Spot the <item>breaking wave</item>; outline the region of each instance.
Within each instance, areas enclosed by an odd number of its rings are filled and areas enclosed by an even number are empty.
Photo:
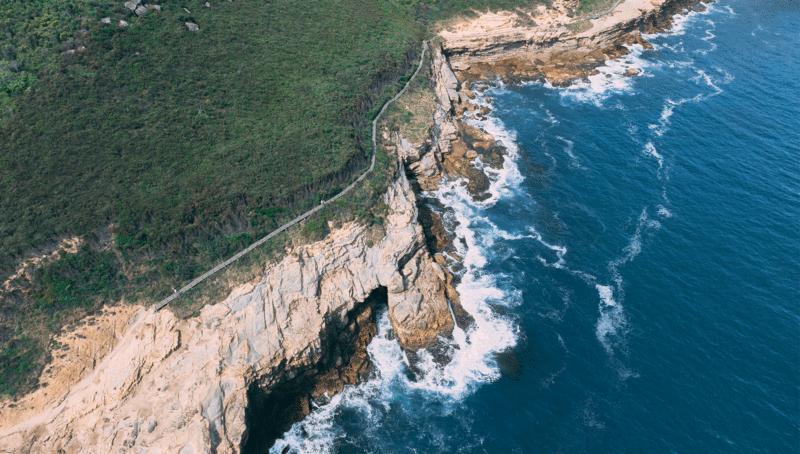
[[[270,454],[295,453],[330,453],[347,435],[337,420],[354,411],[370,430],[375,430],[385,424],[391,412],[402,411],[404,401],[417,397],[438,402],[442,412],[448,413],[454,406],[481,386],[500,378],[500,372],[495,355],[516,345],[520,330],[511,319],[498,313],[494,307],[512,307],[520,303],[520,292],[503,284],[503,275],[486,272],[485,268],[496,241],[511,241],[532,237],[537,234],[507,232],[500,229],[483,214],[484,210],[514,193],[522,179],[515,162],[518,155],[514,132],[507,130],[499,119],[489,116],[484,122],[469,121],[492,135],[508,150],[503,169],[483,168],[491,182],[489,192],[492,196],[484,201],[475,201],[462,184],[462,178],[448,178],[441,183],[439,189],[425,195],[438,198],[448,210],[440,214],[454,217],[457,222],[455,246],[463,267],[451,270],[461,277],[457,286],[462,306],[476,321],[464,331],[455,326],[452,339],[439,339],[453,359],[442,367],[427,350],[417,351],[418,361],[412,366],[393,334],[387,311],[379,314],[378,333],[367,348],[374,367],[370,380],[357,386],[348,386],[326,404],[315,407],[304,420],[295,424],[270,450]],[[475,101],[485,104],[483,94]]]

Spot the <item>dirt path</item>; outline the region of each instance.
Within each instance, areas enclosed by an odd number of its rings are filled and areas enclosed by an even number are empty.
[[[393,103],[403,94],[422,68],[425,54],[428,49],[427,40],[423,45],[420,62],[415,72],[400,92],[390,100],[386,102],[372,123],[372,155],[370,167],[355,181],[338,194],[322,204],[302,214],[265,236],[235,255],[208,271],[157,304],[151,309],[154,313],[176,299],[184,293],[226,267],[265,242],[307,218],[322,209],[327,203],[334,202],[348,193],[365,178],[368,174],[374,170],[376,159],[377,142],[376,137],[377,123],[388,106]]]

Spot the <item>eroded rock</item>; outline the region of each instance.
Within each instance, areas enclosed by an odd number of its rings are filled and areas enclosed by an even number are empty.
[[[131,0],[124,2],[124,6],[128,9],[132,11],[135,11],[140,4],[142,0]]]
[[[493,13],[474,19],[475,23],[461,30],[440,32],[443,38],[442,51],[452,65],[458,81],[488,81],[498,77],[514,82],[530,81],[545,78],[555,86],[567,86],[575,80],[587,77],[593,69],[603,64],[606,60],[616,58],[629,52],[626,45],[640,44],[647,48],[651,48],[641,34],[661,32],[672,23],[673,15],[699,4],[698,0],[627,0],[605,16],[589,21],[589,28],[579,32],[573,32],[564,27],[545,24],[531,27],[517,24],[513,21],[496,21]],[[488,24],[481,27],[481,20]]]
[[[22,413],[11,401],[0,404],[0,446],[8,452],[53,453],[69,444],[86,453],[109,453],[143,446],[152,452],[204,452],[237,453],[246,437],[245,416],[250,388],[255,382],[262,389],[272,389],[282,383],[319,373],[321,365],[341,364],[335,376],[324,375],[316,391],[309,391],[309,396],[333,392],[364,377],[370,367],[363,354],[348,356],[330,352],[325,340],[345,332],[360,336],[363,313],[354,312],[374,290],[386,287],[390,318],[402,346],[412,349],[431,345],[440,334],[448,335],[454,325],[446,303],[446,283],[426,248],[423,230],[417,219],[416,198],[403,172],[387,193],[386,237],[378,244],[368,247],[366,227],[350,223],[330,233],[324,240],[300,248],[269,269],[261,279],[236,288],[224,302],[204,307],[197,318],[178,321],[167,309],[157,313],[140,312],[112,351],[78,382],[62,388],[67,390]],[[363,344],[375,333],[364,330]]]

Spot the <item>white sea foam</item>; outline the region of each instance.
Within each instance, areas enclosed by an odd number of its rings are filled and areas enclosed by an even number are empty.
[[[493,205],[496,201],[512,195],[523,179],[516,162],[519,152],[516,142],[517,133],[506,128],[499,118],[491,115],[482,120],[474,118],[466,118],[467,123],[485,131],[493,136],[497,142],[506,148],[507,156],[502,169],[495,169],[488,167],[483,167],[481,161],[477,159],[478,166],[482,168],[492,182],[489,191],[492,197],[482,202],[474,202],[463,186],[458,198],[469,202],[465,205],[461,202],[457,202],[461,208],[473,207],[485,207]],[[485,98],[503,93],[505,89],[500,81],[501,87],[482,93],[476,91],[476,98],[473,102],[481,107],[490,105]]]
[[[715,25],[713,21],[707,19],[706,22],[713,28],[705,30],[706,36],[699,39],[707,42],[710,46],[706,49],[697,49],[693,52],[699,54],[706,55],[710,52],[712,52],[717,49],[717,43],[711,42],[716,36],[712,31]]]
[[[502,170],[484,169],[491,180],[489,200],[476,202],[462,185],[462,179],[445,179],[438,190],[428,194],[439,198],[445,206],[452,208],[457,221],[455,246],[462,257],[461,281],[457,287],[463,308],[471,314],[475,321],[465,332],[456,327],[451,340],[443,340],[451,348],[452,360],[445,366],[438,365],[427,351],[418,352],[419,362],[414,366],[423,372],[414,381],[408,374],[408,361],[396,340],[392,340],[390,323],[385,310],[380,316],[378,333],[367,349],[375,367],[374,376],[367,382],[357,386],[348,386],[327,404],[315,409],[302,421],[295,424],[270,450],[271,454],[281,453],[286,448],[295,453],[329,453],[337,439],[346,435],[335,421],[335,416],[344,409],[357,411],[368,427],[380,427],[390,409],[402,404],[398,401],[404,396],[416,393],[441,401],[445,409],[451,408],[481,385],[496,380],[501,375],[494,355],[516,345],[519,329],[510,319],[499,315],[492,309],[492,305],[512,307],[520,303],[521,293],[502,284],[503,276],[485,272],[484,268],[493,245],[498,240],[511,241],[536,237],[534,233],[515,233],[503,231],[480,214],[484,208],[511,194],[522,179],[515,163],[518,151],[514,141],[514,132],[506,130],[498,119],[491,117],[484,121],[469,121],[490,133],[507,148],[508,153]]]
[[[630,53],[618,60],[607,60],[604,65],[597,68],[598,74],[592,75],[585,80],[580,80],[567,87],[560,90],[562,98],[574,101],[592,103],[599,107],[612,95],[633,92],[633,78],[624,76],[625,70],[634,69],[638,71],[640,76],[648,76],[648,69],[652,67],[654,63],[640,57],[645,48],[639,44],[626,45]]]
[[[663,155],[659,154],[652,142],[648,141],[645,145],[643,152],[646,156],[651,156],[657,160],[659,166],[658,169],[658,174],[659,180],[661,177],[661,171],[664,165],[664,160]]]
[[[573,152],[574,146],[574,142],[561,136],[556,136],[557,139],[561,141],[565,144],[563,151],[569,156],[570,160],[570,166],[577,168],[584,170],[588,170],[580,164],[580,160]]]
[[[609,307],[613,307],[617,305],[613,298],[613,291],[612,287],[608,286],[601,285],[597,284],[596,287],[598,291],[600,298],[602,304]]]
[[[592,409],[587,406],[582,412],[583,423],[585,426],[600,430],[605,429],[605,425],[600,421],[596,414]]]
[[[700,93],[690,98],[683,98],[677,101],[668,98],[665,102],[658,123],[649,125],[650,130],[657,136],[661,137],[669,130],[670,118],[673,115],[675,108],[687,103],[695,103],[704,101],[712,97],[723,93],[723,89],[717,84],[728,84],[734,79],[732,75],[720,68],[716,67],[715,70],[723,76],[721,80],[707,73],[703,70],[696,70],[696,75],[689,79],[698,84],[704,84],[714,90],[710,93]]]
[[[613,287],[597,284],[596,287],[601,300],[599,308],[600,315],[596,323],[596,334],[597,338],[608,354],[613,356],[613,339],[620,336],[627,323],[623,306],[614,300]]]
[[[654,124],[649,125],[649,127],[658,137],[662,136],[668,130],[668,126],[670,122],[670,117],[674,114],[674,109],[677,104],[671,100],[667,98],[665,105],[663,106],[661,115],[659,120],[659,124],[656,125]]]
[[[558,161],[557,160],[554,156],[549,153],[545,151],[544,154],[546,156],[550,158],[553,165],[553,170],[557,168]]]
[[[543,106],[543,104],[540,104],[540,108],[544,111],[547,116],[547,120],[550,124],[554,125],[559,123],[559,122],[553,115],[550,111]]]
[[[665,218],[670,218],[673,216],[671,212],[668,209],[661,205],[658,205],[657,208],[658,208],[657,212],[659,216],[661,216]]]
[[[566,346],[565,342],[560,334],[557,335],[560,344],[564,350],[568,353],[570,352]]]
[[[614,347],[624,340],[624,332],[627,322],[623,306],[624,296],[623,279],[618,268],[635,259],[642,250],[642,235],[648,230],[656,230],[660,228],[660,222],[649,219],[646,206],[639,216],[635,232],[624,249],[622,256],[610,262],[608,268],[615,286],[595,284],[600,300],[599,308],[600,315],[596,324],[596,335],[598,340],[610,356],[614,356]]]
[[[673,23],[669,30],[661,34],[677,36],[684,35],[688,25],[692,24],[698,16],[705,16],[718,11],[731,15],[737,15],[729,5],[721,7],[716,3],[706,3],[703,11],[690,11],[686,13],[681,12],[673,16]],[[713,27],[716,24],[711,20],[706,18],[706,22]],[[654,36],[652,35],[644,35],[647,40],[647,36]]]
[[[642,235],[645,230],[649,229],[658,230],[661,226],[658,221],[649,219],[647,211],[647,207],[644,207],[638,219],[636,229],[634,234],[629,241],[628,245],[623,250],[623,256],[610,262],[608,266],[613,278],[617,285],[617,290],[622,294],[622,278],[617,268],[635,259],[641,251],[642,241]]]
[[[710,87],[714,89],[714,93],[706,95],[697,95],[701,98],[696,97],[692,99],[698,98],[698,100],[704,100],[708,98],[722,93],[724,91],[715,83],[719,83],[713,77],[702,70],[697,70],[697,75],[690,80],[697,82],[703,81]],[[722,83],[728,83],[724,81],[726,81],[731,74],[725,73],[728,77],[723,79]]]
[[[669,30],[668,30],[662,34],[666,34],[676,36],[684,35],[688,25],[694,22],[694,19],[698,16],[706,15],[711,12],[711,8],[707,7],[704,11],[691,11],[687,13],[680,13],[673,16],[673,22]]]
[[[547,378],[543,380],[542,379],[541,387],[545,389],[549,389],[555,382],[555,379],[561,374],[566,371],[567,367],[565,364],[559,371],[558,371],[552,374]]]

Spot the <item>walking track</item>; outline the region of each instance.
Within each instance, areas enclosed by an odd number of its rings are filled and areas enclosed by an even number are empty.
[[[184,293],[239,259],[243,256],[272,238],[309,217],[325,207],[323,203],[293,219],[236,254],[195,279],[188,284],[161,301],[152,308],[153,312],[157,311],[179,297]],[[376,160],[377,142],[376,138],[377,130],[377,123],[388,106],[402,96],[410,84],[416,77],[423,65],[425,54],[428,49],[428,44],[426,40],[423,44],[422,53],[418,67],[410,79],[398,94],[384,104],[382,108],[372,123],[372,155],[370,167],[356,180],[335,196],[324,202],[325,204],[333,202],[347,194],[374,170]]]
[[[300,215],[257,241],[245,249],[211,269],[157,304],[152,308],[153,312],[157,311],[176,299],[184,293],[226,267],[262,244],[296,224],[306,219],[323,208],[325,204],[322,204]],[[385,103],[372,123],[372,155],[370,167],[355,181],[338,194],[324,203],[334,202],[348,193],[374,170],[377,146],[376,136],[377,132],[377,123],[388,106],[402,96],[410,84],[416,77],[422,67],[426,51],[428,50],[428,42],[424,41],[419,65],[412,76],[400,92],[394,97]],[[617,0],[607,11],[585,18],[589,20],[596,19],[613,11],[623,0]]]

